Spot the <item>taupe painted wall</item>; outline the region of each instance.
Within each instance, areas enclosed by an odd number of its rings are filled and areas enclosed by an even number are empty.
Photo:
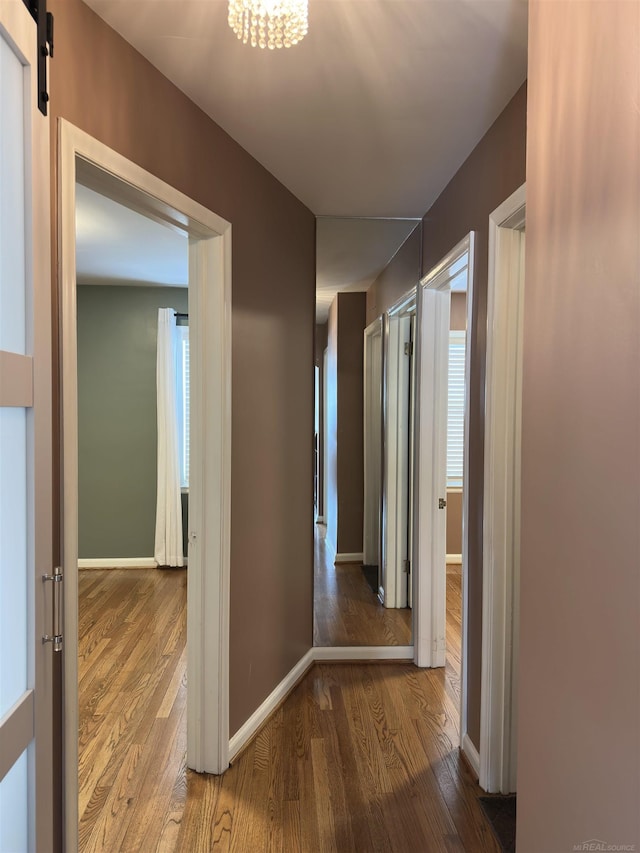
[[[230,645],[230,729],[233,734],[312,645],[312,574],[313,346],[315,315],[315,219],[311,212],[137,52],[79,0],[49,0],[56,22],[56,54],[50,70],[53,202],[55,212],[57,145],[57,118],[61,116],[233,223],[232,368],[232,493]]]
[[[321,324],[316,324],[315,329],[315,365],[321,367],[323,362],[324,352],[327,347],[328,327],[328,321]]]
[[[363,366],[366,293],[338,293],[338,466],[337,471],[338,493],[338,516],[337,553],[361,553],[363,545],[364,475],[363,440]]]
[[[82,285],[77,288],[78,324],[79,558],[153,557],[155,536],[157,452],[156,365],[158,307],[171,307],[181,312],[188,312],[188,292],[186,288]]]
[[[338,293],[331,306],[328,325],[329,421],[329,480],[328,505],[330,514],[327,535],[332,546],[338,554],[362,553],[363,543],[364,464],[363,455],[363,339],[366,311],[366,293]]]
[[[421,276],[421,253],[422,249],[421,236],[421,224],[418,224],[392,259],[368,290],[366,294],[366,326],[379,317],[412,288],[417,286]]]
[[[466,330],[466,322],[467,318],[466,314],[467,308],[466,297],[466,293],[453,292],[451,296],[450,323],[450,329],[455,330],[462,331]]]
[[[468,676],[468,733],[476,748],[479,744],[480,710],[482,588],[482,554],[484,435],[484,396],[486,337],[486,314],[488,263],[488,222],[490,213],[525,181],[526,105],[526,85],[523,85],[459,170],[423,219],[422,230],[422,275],[426,273],[470,231],[476,231],[473,326],[475,346],[471,354],[472,364],[470,387],[470,455],[468,481],[470,496],[468,590],[468,644],[465,651]]]
[[[446,553],[450,555],[460,555],[462,552],[462,492],[447,490],[446,547]]]
[[[640,238],[640,5],[636,2],[530,2],[526,281],[525,286],[522,470],[521,613],[518,778],[518,853],[558,853],[590,839],[640,850],[639,720],[640,626],[640,458]]]

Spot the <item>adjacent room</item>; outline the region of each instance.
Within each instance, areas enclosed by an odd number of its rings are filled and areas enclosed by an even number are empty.
[[[116,806],[131,760],[140,768],[139,783],[157,774],[157,727],[184,749],[186,734],[186,578],[189,483],[189,309],[187,236],[83,185],[76,184],[77,349],[78,357],[78,519],[79,831],[80,850],[119,849],[128,843],[129,812]]]

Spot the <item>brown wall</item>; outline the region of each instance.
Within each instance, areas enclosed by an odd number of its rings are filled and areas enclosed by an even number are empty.
[[[363,359],[366,306],[366,293],[338,293],[338,466],[337,471],[338,493],[338,520],[337,553],[361,553],[363,545],[364,465],[363,448]]]
[[[637,3],[555,2],[532,0],[530,7],[526,284],[525,289],[522,465],[521,622],[518,765],[518,852],[529,853],[568,851],[587,839],[600,839],[615,849],[640,849],[639,722],[640,633],[639,556],[640,481],[639,476],[640,408],[638,380],[640,365],[640,7]]]
[[[453,178],[423,219],[422,275],[426,273],[470,231],[476,231],[474,290],[473,335],[475,342],[471,355],[472,363],[470,389],[470,457],[468,479],[470,494],[468,589],[468,645],[465,651],[468,676],[468,733],[476,748],[479,744],[481,655],[483,482],[484,442],[484,392],[486,337],[486,316],[488,261],[488,222],[490,213],[525,181],[526,89],[523,85]]]
[[[329,417],[328,430],[329,478],[327,500],[329,514],[327,536],[331,547],[339,554],[362,552],[363,540],[364,465],[363,454],[363,338],[366,310],[366,293],[337,293],[331,306],[328,325],[328,407]]]
[[[312,644],[312,579],[313,337],[315,301],[315,221],[312,213],[143,58],[79,0],[49,0],[56,24],[56,55],[51,64],[52,159],[54,174],[57,154],[57,118],[61,116],[233,223],[232,484],[230,688],[230,729],[233,734]]]
[[[462,551],[462,492],[447,490],[446,544],[446,553],[452,555],[460,555]]]
[[[377,319],[405,294],[418,284],[420,278],[421,250],[421,225],[419,224],[409,236],[390,262],[366,292],[366,326]]]
[[[324,352],[327,347],[328,326],[328,322],[321,324],[316,324],[315,329],[315,365],[321,367],[323,362]]]
[[[466,324],[467,318],[466,314],[467,308],[466,293],[460,293],[456,292],[451,294],[450,329],[459,331],[466,330]]]

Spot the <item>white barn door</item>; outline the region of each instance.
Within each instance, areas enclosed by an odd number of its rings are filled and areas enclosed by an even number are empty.
[[[38,111],[36,24],[21,0],[0,0],[0,853],[53,850],[53,796],[54,784],[52,755],[53,655],[61,647],[59,614],[54,610],[61,597],[61,584],[52,568],[51,323],[49,188],[49,120]]]

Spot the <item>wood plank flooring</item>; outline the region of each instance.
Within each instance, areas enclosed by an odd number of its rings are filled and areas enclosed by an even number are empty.
[[[364,577],[360,564],[342,564],[334,565],[325,545],[326,526],[316,524],[314,564],[314,646],[396,645],[412,645],[412,617],[410,608],[398,609],[384,608]]]
[[[186,733],[186,570],[84,570],[79,573],[79,780],[80,850],[87,851],[154,850],[171,833],[170,808],[176,787],[184,802]],[[149,831],[155,836],[150,848],[138,842]]]
[[[479,790],[458,751],[459,635],[459,573],[446,576],[450,602],[447,630],[451,659],[445,670],[419,670],[411,664],[316,664],[222,778],[185,771],[185,571],[81,571],[80,576],[80,704],[81,850],[136,853],[204,853],[215,850],[243,853],[294,853],[391,851],[395,853],[500,853],[478,801]]]

